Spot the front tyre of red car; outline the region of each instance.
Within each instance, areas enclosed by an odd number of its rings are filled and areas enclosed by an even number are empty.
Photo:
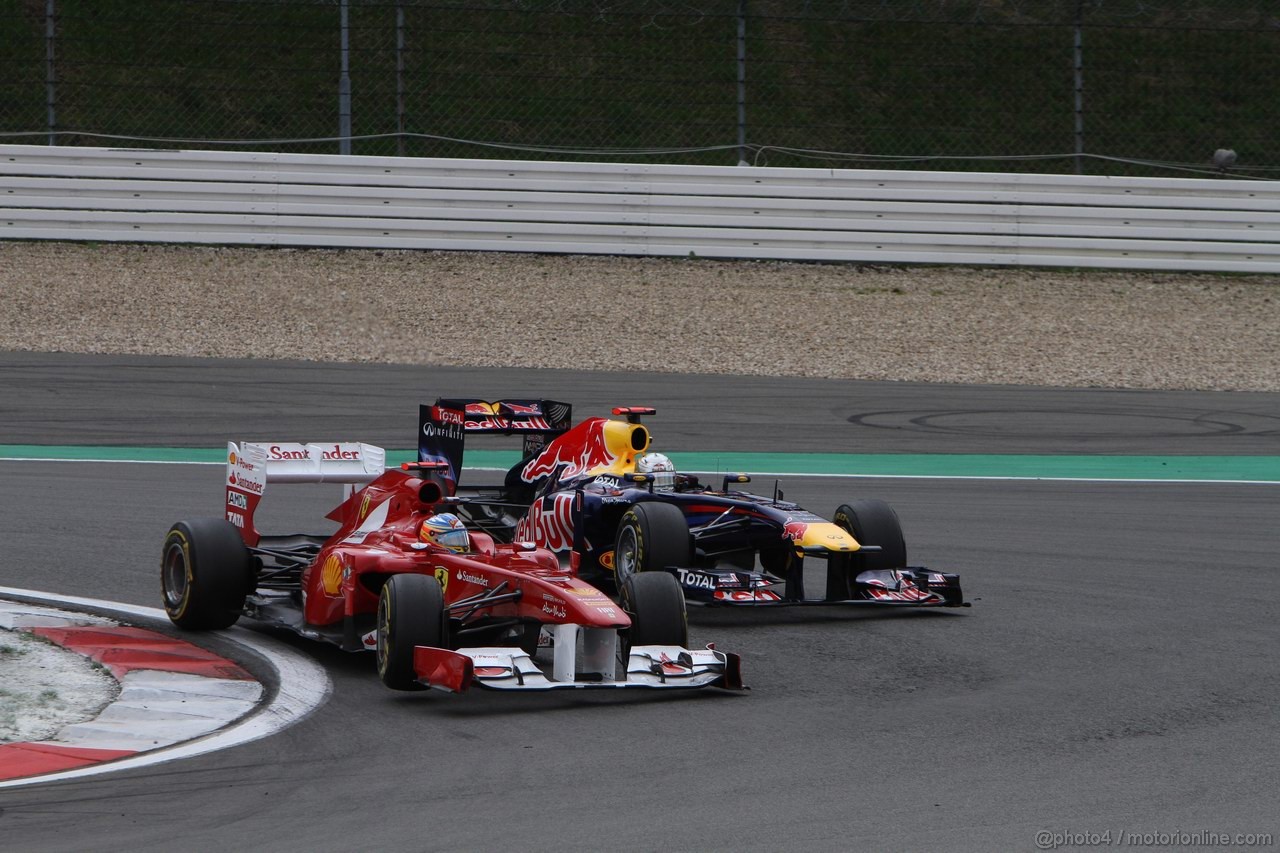
[[[224,519],[202,518],[178,522],[173,525],[166,537],[162,554],[161,576],[164,607],[171,621],[182,628],[194,630],[224,629],[235,623],[243,609],[246,596],[253,584],[250,555],[237,529]]]
[[[398,574],[389,578],[380,592],[377,614],[376,641],[377,666],[379,677],[387,687],[398,690],[421,690],[426,688],[417,682],[413,664],[415,646],[445,647],[447,622],[442,587],[432,576],[413,574]]]
[[[661,572],[647,572],[629,576],[622,584],[619,597],[621,605],[631,618],[631,628],[624,633],[624,661],[628,655],[632,646],[657,645],[686,647],[688,642],[687,615],[683,593],[674,576]]]
[[[627,578],[641,572],[662,571],[672,566],[689,567],[692,560],[692,546],[687,522],[679,507],[654,501],[635,504],[624,513],[619,523],[615,539],[614,559],[615,581],[620,591]]]

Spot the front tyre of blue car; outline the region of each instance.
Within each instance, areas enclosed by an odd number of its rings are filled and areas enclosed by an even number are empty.
[[[858,570],[879,570],[900,568],[907,565],[907,555],[905,541],[898,516],[891,506],[883,501],[872,499],[862,499],[840,505],[836,510],[833,521],[848,532],[862,545],[880,546],[881,551],[856,554],[854,564]]]
[[[620,520],[615,538],[614,561],[615,579],[619,592],[628,578],[641,572],[664,571],[671,567],[689,567],[692,560],[692,545],[687,521],[678,507],[660,502],[642,502],[629,507]]]

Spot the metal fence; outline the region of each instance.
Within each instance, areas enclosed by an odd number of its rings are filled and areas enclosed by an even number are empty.
[[[1280,176],[1280,7],[1272,0],[542,0],[0,0],[0,141],[100,146],[118,137],[141,145],[426,156],[818,165],[1136,174],[1212,171],[1215,150],[1234,149],[1233,175]]]

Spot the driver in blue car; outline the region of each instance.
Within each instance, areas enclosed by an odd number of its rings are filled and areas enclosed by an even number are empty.
[[[650,451],[636,460],[636,472],[653,477],[653,492],[677,492],[699,487],[699,479],[693,475],[677,473],[674,464],[665,454]]]

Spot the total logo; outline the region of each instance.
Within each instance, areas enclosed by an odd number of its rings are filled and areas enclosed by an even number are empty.
[[[463,426],[464,422],[464,417],[463,413],[457,410],[440,407],[433,407],[432,416],[438,421],[443,424],[451,424],[459,426]]]
[[[700,572],[677,568],[679,582],[683,586],[701,589],[714,590],[716,587],[716,582],[714,577]]]

